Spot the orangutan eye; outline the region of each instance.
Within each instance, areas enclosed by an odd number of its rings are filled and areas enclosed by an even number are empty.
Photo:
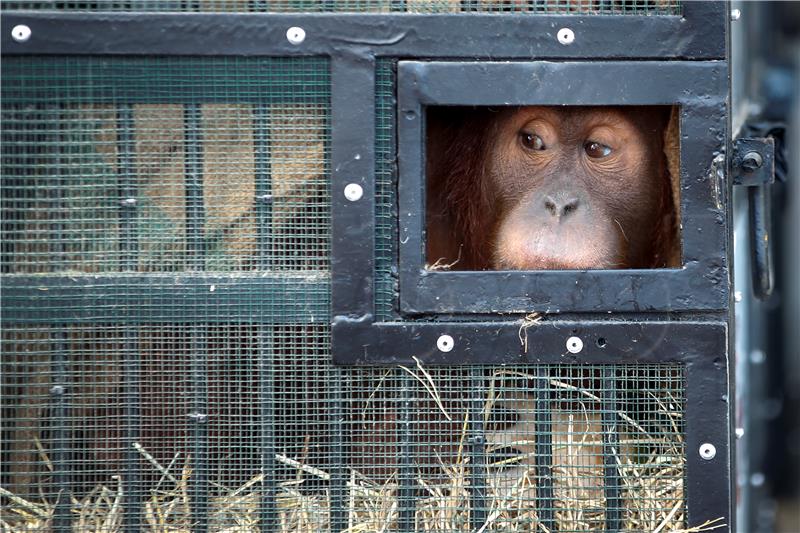
[[[544,150],[545,146],[543,140],[539,136],[535,134],[530,133],[524,132],[520,132],[520,138],[522,143],[524,147],[530,150]]]
[[[590,141],[584,145],[585,152],[588,156],[594,158],[602,158],[606,157],[611,154],[612,150],[611,148],[598,142]]]

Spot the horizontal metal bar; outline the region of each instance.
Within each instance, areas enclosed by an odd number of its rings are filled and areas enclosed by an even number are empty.
[[[724,8],[714,3],[708,6],[695,6],[684,17],[627,15],[614,16],[494,14],[326,14],[322,13],[280,14],[248,13],[101,13],[5,12],[2,21],[2,48],[4,54],[111,55],[269,55],[273,56],[336,55],[349,48],[379,56],[416,57],[529,58],[646,58],[709,59],[725,57],[725,31]],[[11,30],[17,23],[31,27],[32,37],[21,44],[11,39]],[[306,39],[299,45],[291,44],[286,37],[287,28],[301,26],[306,32]],[[558,42],[556,34],[563,27],[573,28],[576,38],[568,47]]]
[[[720,322],[612,322],[588,321],[584,322],[544,321],[530,325],[517,321],[493,322],[399,322],[371,323],[339,316],[334,318],[332,330],[332,348],[334,362],[339,364],[368,365],[414,364],[411,356],[416,356],[427,365],[452,364],[608,364],[681,362],[711,357],[725,352],[727,324]],[[453,348],[448,352],[439,351],[437,341],[442,334],[453,338]],[[583,348],[575,354],[567,349],[567,340],[575,336],[582,340]]]
[[[467,105],[490,106],[517,105],[660,105],[689,104],[700,107],[717,106],[726,99],[727,61],[679,62],[649,61],[559,61],[535,61],[516,62],[482,61],[447,62],[441,61],[401,61],[398,66],[399,103],[401,112],[414,111],[417,104],[430,105]]]
[[[60,275],[34,276],[2,275],[2,323],[71,323],[112,321],[116,323],[193,322],[269,321],[275,323],[327,323],[329,319],[329,277],[320,273],[300,274],[294,272],[283,275],[279,273],[199,274],[158,274],[82,275],[78,276]]]
[[[432,272],[422,271],[415,285],[401,285],[401,298],[403,310],[409,313],[519,313],[602,312],[606,311],[625,312],[715,310],[727,310],[729,289],[726,278],[720,278],[718,265],[711,260],[689,264],[681,269],[560,271],[533,272],[521,271]]]

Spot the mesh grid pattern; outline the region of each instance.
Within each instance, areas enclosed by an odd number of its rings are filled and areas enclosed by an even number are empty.
[[[0,507],[11,530],[66,527],[83,532],[190,530],[192,523],[208,523],[211,531],[327,531],[338,513],[351,531],[399,530],[403,521],[420,531],[472,531],[479,515],[489,531],[599,531],[613,524],[634,531],[684,527],[684,369],[677,365],[340,369],[330,365],[328,287],[330,243],[329,177],[330,95],[328,62],[320,59],[135,59],[5,58],[3,84],[2,265],[5,279],[102,280],[93,290],[115,292],[113,320],[92,320],[94,301],[79,299],[65,306],[83,318],[56,322],[45,308],[34,322],[2,314],[2,419],[1,457]],[[377,243],[378,311],[390,315],[395,246],[391,220],[395,208],[392,62],[384,61],[377,72]],[[238,289],[214,289],[202,280],[217,272],[239,281]],[[252,310],[251,321],[233,321],[222,301]]]
[[[256,269],[259,254],[257,220],[260,201],[270,212],[266,242],[260,243],[269,256],[272,270],[316,271],[327,270],[329,233],[327,186],[329,75],[325,60],[245,59],[198,60],[132,59],[111,63],[94,59],[40,59],[8,58],[4,60],[3,94],[3,272],[113,272],[121,270],[152,272],[195,270],[236,271]],[[257,176],[279,176],[257,198]],[[136,264],[120,268],[135,247]],[[119,228],[127,211],[130,219],[129,232]],[[203,253],[202,266],[191,256]],[[199,181],[195,186],[187,176],[195,174]]]
[[[179,11],[198,12],[397,12],[420,13],[466,13],[470,12],[499,13],[590,14],[594,15],[611,14],[641,14],[678,15],[681,11],[681,0],[635,0],[615,1],[593,0],[547,0],[543,1],[503,0],[191,0],[96,0],[92,2],[2,0],[2,8],[6,10],[122,11],[159,12]]]

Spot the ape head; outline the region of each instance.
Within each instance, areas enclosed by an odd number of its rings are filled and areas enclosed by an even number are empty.
[[[451,267],[458,270],[655,268],[676,265],[679,255],[676,222],[677,148],[676,126],[670,122],[670,107],[549,107],[501,108],[433,108],[428,112],[427,173],[427,252],[429,262],[456,263]]]

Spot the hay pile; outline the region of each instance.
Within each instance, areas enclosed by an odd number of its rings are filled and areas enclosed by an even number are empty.
[[[615,455],[620,475],[624,530],[658,533],[664,531],[691,533],[725,527],[721,518],[687,529],[683,485],[684,453],[676,404],[665,391],[664,398],[654,398],[662,416],[673,424],[673,431],[652,436],[626,412],[618,412],[620,443]],[[604,529],[605,499],[603,487],[602,430],[597,410],[600,399],[591,392],[551,378],[551,388],[572,393],[583,399],[577,411],[552,410],[553,482],[555,518],[559,531],[595,531]],[[525,437],[531,422],[523,417],[511,431],[488,432],[488,453],[512,445],[520,454],[489,464],[487,521],[479,531],[521,532],[548,532],[535,512],[536,478],[533,462],[535,436]],[[465,451],[467,421],[466,417],[455,460],[447,464],[440,460],[441,474],[434,478],[417,474],[416,527],[418,531],[470,531],[469,458]],[[275,460],[297,474],[279,485],[277,497],[278,531],[285,533],[327,531],[329,523],[329,493],[327,489],[306,489],[307,481],[329,483],[330,473],[279,454]],[[191,521],[189,502],[190,458],[176,456],[169,466],[162,466],[138,444],[136,449],[162,475],[144,503],[144,530],[161,533],[189,533]],[[348,533],[393,531],[398,518],[398,481],[395,473],[382,480],[373,479],[356,470],[351,470],[348,482]],[[222,533],[258,532],[260,491],[263,477],[260,473],[235,490],[218,488],[222,494],[210,499],[209,521],[211,531]],[[107,484],[100,484],[79,500],[72,499],[73,530],[79,532],[121,533],[125,487],[117,475]],[[37,502],[23,499],[0,487],[0,494],[6,501],[0,526],[4,532],[48,531],[55,502],[43,497]],[[513,404],[527,401],[521,396],[502,398],[491,389],[485,404],[485,415],[502,402]]]

